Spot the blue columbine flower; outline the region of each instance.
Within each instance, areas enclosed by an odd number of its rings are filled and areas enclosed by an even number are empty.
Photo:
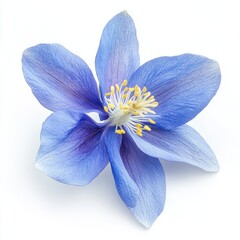
[[[190,164],[211,172],[218,171],[218,163],[212,150],[198,133],[185,123],[194,118],[209,102],[215,94],[220,84],[220,72],[218,63],[205,57],[191,54],[185,54],[173,57],[161,57],[151,60],[140,66],[136,32],[133,20],[126,12],[121,12],[110,20],[103,31],[95,62],[96,70],[100,85],[99,90],[92,73],[87,64],[80,58],[58,44],[41,44],[25,50],[22,60],[24,75],[34,94],[41,104],[53,112],[44,123],[41,134],[41,144],[37,157],[36,166],[48,175],[56,180],[64,183],[82,186],[92,181],[105,167],[110,162],[116,185],[119,195],[138,221],[149,228],[163,210],[165,199],[165,176],[160,160],[183,162]],[[88,116],[87,112],[98,112],[102,121],[97,122]]]

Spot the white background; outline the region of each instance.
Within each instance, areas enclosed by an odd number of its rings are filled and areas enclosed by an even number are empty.
[[[4,0],[0,5],[0,139],[0,240],[23,239],[27,240],[70,239],[165,239],[240,239],[240,200],[239,193],[240,189],[239,128],[239,112],[240,96],[239,92],[240,70],[240,9],[238,1],[156,1],[144,0],[132,1],[128,0],[96,1],[59,1],[43,0],[36,1]],[[164,211],[149,230],[144,229],[132,216],[117,195],[109,166],[89,185],[81,188],[61,184],[52,180],[34,167],[34,159],[39,146],[39,137],[42,123],[50,113],[39,104],[32,94],[23,77],[21,70],[21,55],[24,49],[39,43],[60,43],[83,58],[94,71],[94,60],[102,29],[109,19],[122,10],[127,10],[134,20],[137,28],[142,63],[155,57],[166,55],[176,55],[187,52],[204,55],[219,61],[222,72],[222,82],[219,92],[205,110],[190,123],[196,129],[200,132],[212,147],[218,157],[221,169],[217,174],[209,174],[195,168],[180,164],[164,164],[167,181],[167,197]]]

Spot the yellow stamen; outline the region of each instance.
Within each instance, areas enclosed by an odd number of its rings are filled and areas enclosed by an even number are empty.
[[[134,91],[134,88],[130,87],[132,88],[129,88],[129,91],[130,93]]]
[[[139,96],[139,92],[137,91],[135,91],[134,94],[135,97],[138,97]]]
[[[110,91],[105,94],[105,98],[107,105],[103,106],[104,111],[109,114],[109,122],[110,126],[115,126],[116,128],[115,130],[116,134],[126,134],[124,128],[127,127],[137,135],[142,137],[144,131],[151,131],[151,124],[156,124],[156,122],[152,119],[150,115],[156,114],[153,110],[153,108],[157,107],[158,103],[152,95],[150,91],[147,91],[147,87],[141,87],[137,85],[130,87],[127,86],[128,82],[129,81],[125,80],[120,84],[115,84],[110,87]],[[145,125],[146,120],[150,124]]]
[[[134,88],[135,92],[139,91],[140,89],[138,85],[137,84]]]
[[[159,105],[158,102],[154,102],[150,105],[153,107],[157,107]]]
[[[128,82],[127,80],[124,80],[122,84],[122,86],[126,86]]]
[[[152,94],[150,92],[147,92],[142,95],[147,98]]]
[[[141,137],[142,137],[142,133],[138,131],[136,131],[136,134]]]
[[[110,103],[107,105],[112,109],[116,108],[115,107],[114,104]]]
[[[115,85],[116,89],[116,92],[119,92],[120,88],[118,84]]]
[[[115,90],[114,86],[111,86],[110,90],[111,88],[111,95],[114,95],[114,90]]]
[[[147,99],[149,100],[154,100],[154,96],[152,96]]]
[[[137,131],[141,133],[142,133],[143,129],[140,127],[138,127],[136,131]]]
[[[151,128],[149,126],[145,125],[144,128],[144,130],[149,131],[151,131]]]
[[[125,134],[126,133],[124,129],[121,129],[122,134]]]
[[[111,92],[107,93],[106,92],[105,96],[110,96],[111,94]]]
[[[152,124],[156,124],[156,122],[154,120],[150,119],[149,118],[149,122]]]
[[[139,113],[135,111],[131,112],[136,116],[140,115],[139,114]]]
[[[122,134],[122,130],[120,129],[119,129],[115,131],[115,133],[120,134]]]
[[[107,110],[109,110],[107,106],[104,106],[104,111],[107,112],[109,111]]]
[[[145,93],[146,93],[147,89],[146,87],[143,87],[142,92]]]
[[[114,132],[116,133],[122,135],[120,134],[125,134],[126,133],[124,129],[118,129]]]

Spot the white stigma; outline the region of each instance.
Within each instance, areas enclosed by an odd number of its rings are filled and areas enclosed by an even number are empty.
[[[124,128],[127,128],[131,131],[135,133],[139,136],[142,136],[142,130],[151,131],[151,128],[144,123],[156,124],[151,118],[151,114],[152,115],[156,113],[151,109],[158,106],[158,102],[155,101],[154,96],[151,96],[151,92],[147,92],[147,87],[140,88],[137,84],[135,87],[127,87],[128,82],[125,79],[120,86],[117,83],[115,86],[111,86],[110,92],[106,93],[104,98],[107,105],[103,107],[105,111],[110,115],[108,121],[111,126],[116,126],[115,132],[118,134],[125,134]]]

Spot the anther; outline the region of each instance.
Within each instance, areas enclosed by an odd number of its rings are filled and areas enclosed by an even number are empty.
[[[136,116],[139,116],[139,113],[135,111],[131,112]]]
[[[118,129],[114,132],[116,133],[122,135],[120,134],[125,134],[126,133],[124,129]]]
[[[130,93],[134,91],[134,88],[132,87],[128,89],[130,90],[129,91]]]
[[[106,97],[111,95],[111,92],[107,93],[105,95]]]
[[[107,105],[112,109],[116,108],[115,107],[114,104],[110,103]]]
[[[149,122],[152,124],[156,124],[156,122],[154,120],[150,119],[149,118]]]
[[[151,128],[149,126],[145,125],[144,128],[144,130],[149,131],[151,131]]]
[[[122,84],[122,86],[126,86],[128,82],[127,80],[124,80]]]
[[[121,129],[122,134],[125,134],[126,133],[124,129]]]
[[[135,91],[134,94],[135,97],[138,97],[139,96],[139,92],[137,91]]]
[[[111,88],[111,95],[114,95],[114,90],[115,90],[114,86],[111,86],[110,90]]]
[[[105,112],[109,112],[107,111],[109,110],[107,106],[104,106],[104,107]]]
[[[136,92],[140,90],[139,86],[137,84],[134,88],[134,89]]]
[[[147,98],[152,94],[149,92],[147,92],[142,95],[146,98]]]
[[[115,133],[120,134],[122,134],[122,130],[119,129],[115,131]]]
[[[119,92],[120,88],[118,84],[115,85],[116,89],[116,92]]]
[[[154,96],[152,96],[147,99],[149,100],[154,100]]]
[[[140,131],[136,131],[136,134],[141,137],[143,136],[141,132]]]

